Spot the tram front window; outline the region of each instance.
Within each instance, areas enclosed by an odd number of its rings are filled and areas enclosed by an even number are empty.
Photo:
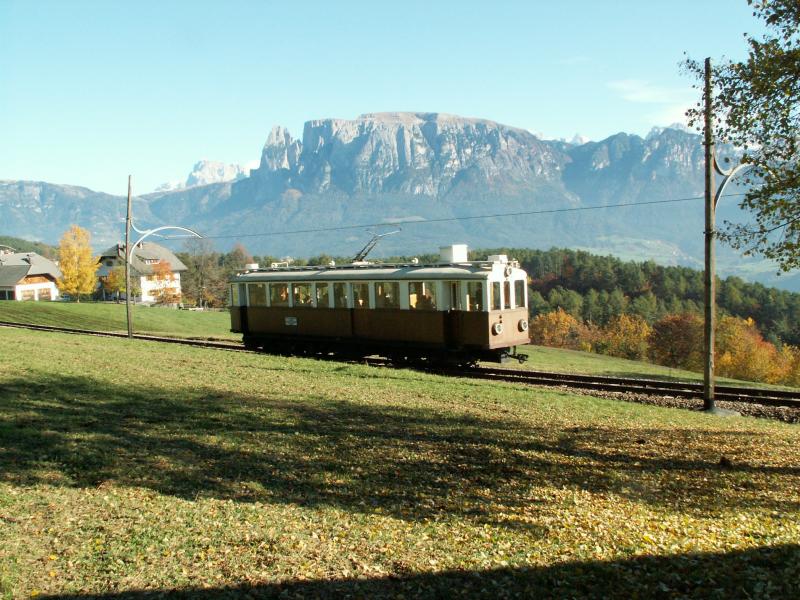
[[[483,293],[483,282],[479,281],[469,281],[467,285],[466,310],[478,312],[484,310]]]

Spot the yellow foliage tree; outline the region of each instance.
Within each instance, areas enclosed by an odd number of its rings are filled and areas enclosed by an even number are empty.
[[[98,266],[97,260],[92,257],[90,242],[90,235],[88,231],[76,225],[72,225],[68,231],[64,233],[59,243],[59,268],[62,272],[62,276],[58,283],[61,293],[66,293],[76,298],[79,303],[81,294],[88,294],[94,291],[97,282],[95,276]]]
[[[585,327],[571,315],[559,307],[556,311],[539,315],[532,320],[529,328],[531,340],[533,344],[555,347],[589,350],[583,346],[585,342]]]
[[[721,376],[760,382],[778,383],[784,376],[779,354],[775,346],[764,340],[752,319],[744,319],[733,317],[724,317],[718,322],[716,350],[718,371]]]
[[[155,279],[157,287],[153,290],[153,294],[158,304],[176,304],[180,302],[182,296],[177,291],[173,283],[175,277],[169,262],[162,260],[153,266],[153,278]]]
[[[602,353],[614,356],[635,360],[644,359],[647,355],[649,338],[651,330],[646,321],[640,316],[623,314],[612,318],[602,330],[600,336],[600,340],[597,344],[597,350]]]
[[[785,344],[781,348],[778,354],[778,366],[779,378],[777,382],[796,387],[800,387],[800,348]]]

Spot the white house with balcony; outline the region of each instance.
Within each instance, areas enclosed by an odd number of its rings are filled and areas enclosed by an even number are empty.
[[[33,252],[20,253],[16,252],[0,253],[0,300],[35,301],[48,301],[57,300],[59,296],[57,281],[62,275],[56,263]]]
[[[180,298],[182,293],[181,288],[181,273],[186,271],[187,267],[167,248],[151,242],[142,242],[133,249],[131,264],[131,278],[138,278],[139,293],[134,299],[145,304],[151,304],[162,301],[167,296],[174,305]],[[115,267],[124,267],[125,261],[125,245],[120,243],[104,251],[99,258],[99,267],[97,272],[99,288],[103,288],[103,283]]]

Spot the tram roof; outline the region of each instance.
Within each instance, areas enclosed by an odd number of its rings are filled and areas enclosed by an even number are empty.
[[[238,282],[269,281],[338,281],[375,280],[482,280],[503,278],[505,266],[512,266],[512,278],[518,278],[525,275],[523,270],[510,264],[495,262],[472,262],[467,263],[428,265],[402,264],[376,264],[328,266],[280,267],[260,269],[239,273],[231,280]]]

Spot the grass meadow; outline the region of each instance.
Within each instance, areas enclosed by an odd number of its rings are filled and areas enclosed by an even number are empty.
[[[740,417],[726,418],[519,386],[348,364],[181,347],[147,342],[0,329],[0,598],[207,598],[308,597],[405,598],[618,597],[788,598],[800,595],[800,427]]]
[[[0,321],[74,328],[110,332],[127,332],[127,325],[125,304],[88,302],[77,303],[71,302],[10,302],[0,302]],[[242,339],[238,335],[230,333],[230,317],[228,311],[198,311],[178,310],[169,308],[132,305],[134,333],[176,337],[211,339]]]
[[[648,363],[585,352],[540,346],[525,346],[520,348],[520,353],[528,355],[528,361],[520,365],[514,361],[508,364],[508,368],[518,368],[558,372],[624,377],[637,377],[702,381],[702,373],[681,370]],[[98,331],[127,332],[125,304],[103,303],[27,302],[0,302],[0,321],[68,327]],[[142,334],[203,339],[240,340],[242,336],[230,332],[230,318],[227,311],[188,311],[159,307],[134,306],[134,332]],[[722,378],[718,378],[719,383],[731,383],[763,387],[781,387]]]

